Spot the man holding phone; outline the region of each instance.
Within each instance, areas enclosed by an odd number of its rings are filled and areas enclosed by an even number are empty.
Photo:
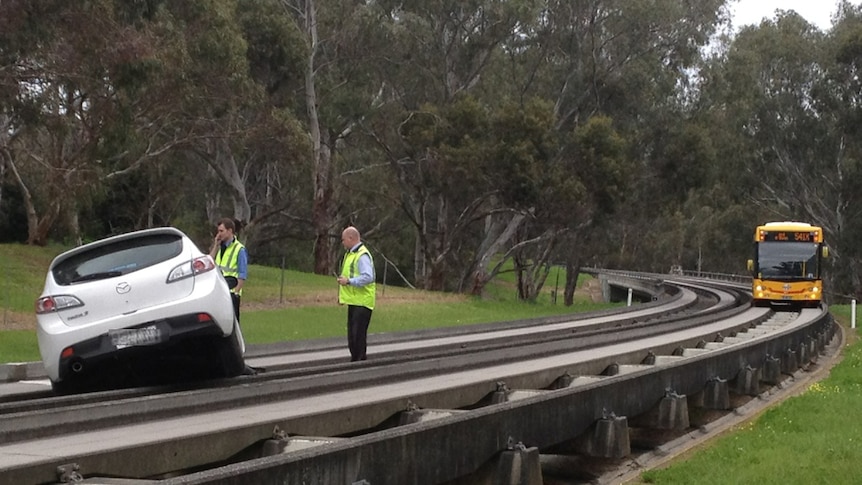
[[[210,253],[220,271],[227,281],[230,289],[237,323],[240,319],[240,304],[243,286],[248,274],[248,254],[244,245],[238,241],[236,236],[237,228],[233,219],[223,218],[218,222],[217,230]]]
[[[339,303],[348,306],[347,325],[348,346],[351,356],[351,361],[366,361],[367,334],[376,298],[376,287],[373,261],[370,252],[361,240],[359,231],[351,226],[342,231],[342,243],[346,251],[336,280],[339,285]]]

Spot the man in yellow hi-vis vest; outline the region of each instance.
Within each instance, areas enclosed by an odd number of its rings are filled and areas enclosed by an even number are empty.
[[[215,261],[216,265],[228,282],[231,293],[236,319],[240,320],[240,304],[243,287],[248,275],[248,256],[247,251],[243,244],[239,242],[236,236],[236,226],[234,220],[229,218],[224,218],[218,221],[217,229],[210,255]]]
[[[359,231],[352,226],[345,229],[342,233],[342,244],[347,251],[344,256],[337,278],[339,285],[339,303],[348,305],[347,326],[348,344],[352,361],[366,360],[366,349],[367,333],[373,309],[375,304],[376,290],[374,267],[371,255],[367,248],[361,241]]]

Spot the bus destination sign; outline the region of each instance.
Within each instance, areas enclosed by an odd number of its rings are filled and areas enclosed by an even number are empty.
[[[816,233],[807,231],[803,232],[791,231],[765,231],[761,233],[761,240],[764,241],[789,242],[816,242]]]

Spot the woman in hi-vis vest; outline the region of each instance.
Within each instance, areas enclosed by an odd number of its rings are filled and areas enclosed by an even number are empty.
[[[366,360],[367,332],[375,303],[376,287],[373,260],[367,248],[361,241],[359,231],[352,226],[345,229],[342,233],[342,244],[347,251],[344,256],[337,278],[339,285],[339,303],[348,305],[347,324],[348,345],[352,361]]]

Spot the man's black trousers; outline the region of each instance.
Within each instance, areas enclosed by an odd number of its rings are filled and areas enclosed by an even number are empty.
[[[348,320],[347,325],[348,341],[348,345],[351,356],[351,361],[366,360],[367,333],[372,313],[371,309],[362,306],[352,305],[348,305]]]

